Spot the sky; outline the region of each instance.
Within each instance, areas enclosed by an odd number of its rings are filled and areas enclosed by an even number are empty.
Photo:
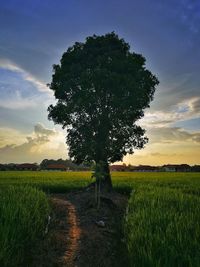
[[[0,0],[0,163],[17,162],[40,162],[45,158],[67,158],[68,147],[65,143],[66,132],[59,126],[48,120],[47,107],[55,102],[53,95],[46,85],[51,81],[53,64],[58,64],[63,53],[77,41],[84,42],[86,37],[94,34],[99,35],[114,31],[130,45],[132,51],[142,54],[146,59],[146,67],[157,76],[160,82],[150,107],[145,112],[145,117],[137,123],[144,127],[149,138],[149,142],[143,150],[136,150],[133,155],[127,155],[122,162],[134,165],[155,165],[187,163],[191,165],[200,164],[200,39],[200,0],[194,0],[109,0],[57,0]]]

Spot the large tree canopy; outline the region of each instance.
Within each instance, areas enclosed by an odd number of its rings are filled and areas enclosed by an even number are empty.
[[[145,130],[134,123],[144,116],[144,109],[149,107],[150,102],[153,98],[155,87],[158,83],[157,79],[145,66],[145,58],[141,55],[130,51],[130,45],[120,38],[114,33],[109,33],[102,36],[95,36],[87,37],[85,43],[77,42],[63,54],[59,65],[54,65],[52,80],[50,87],[54,92],[55,98],[58,100],[56,106],[50,105],[48,109],[50,119],[67,129],[67,137],[66,141],[69,147],[69,155],[77,164],[86,161],[104,162],[106,172],[108,172],[108,163],[122,160],[123,156],[129,153],[133,153],[134,148],[142,149],[148,140],[144,135]]]

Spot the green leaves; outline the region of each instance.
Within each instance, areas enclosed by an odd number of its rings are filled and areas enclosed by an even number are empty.
[[[135,125],[135,121],[143,117],[145,108],[149,107],[150,102],[153,98],[155,87],[158,83],[157,78],[149,71],[145,67],[145,58],[141,55],[131,52],[129,44],[112,32],[102,36],[93,36],[87,37],[85,43],[76,43],[65,52],[62,57],[59,65],[54,65],[52,80],[50,87],[54,92],[55,98],[59,100],[55,106],[51,105],[48,109],[49,113],[49,119],[67,128],[67,143],[69,146],[69,154],[75,161],[80,162],[87,160],[105,160],[111,162],[122,159],[127,153],[133,153],[134,148],[143,148],[147,141],[143,129]]]

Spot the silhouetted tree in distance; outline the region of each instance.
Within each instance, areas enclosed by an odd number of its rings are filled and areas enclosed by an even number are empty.
[[[53,66],[53,71],[52,80],[49,86],[54,92],[54,96],[58,101],[54,106],[50,105],[48,109],[49,114],[48,118],[53,120],[56,124],[60,124],[67,129],[67,137],[66,142],[69,147],[69,156],[77,163],[91,161],[95,162],[102,175],[102,182],[104,186],[110,189],[112,185],[109,168],[109,163],[122,160],[127,153],[133,153],[134,148],[141,149],[148,142],[148,138],[144,136],[145,130],[134,123],[144,116],[144,109],[148,107],[150,102],[153,98],[155,87],[159,83],[157,78],[145,67],[145,58],[141,55],[130,51],[130,45],[113,32],[100,36],[94,35],[86,38],[85,43],[77,42],[64,53],[59,64]]]
[[[90,170],[92,166],[84,164],[77,165],[74,163],[69,159],[64,159],[66,160],[60,159],[57,160],[53,159],[44,159],[40,164],[40,168],[43,169],[47,169],[49,165],[55,164],[56,165],[61,164],[59,165],[63,165],[67,168],[69,168],[69,170]]]

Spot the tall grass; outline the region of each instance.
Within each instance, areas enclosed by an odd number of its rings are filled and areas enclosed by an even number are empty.
[[[47,217],[49,212],[49,207],[47,198],[45,194],[35,188],[32,188],[28,186],[23,187],[21,186],[15,187],[9,186],[3,189],[0,189],[0,267],[12,267],[23,266],[23,263],[26,252],[33,247],[36,243],[38,238],[41,238],[44,232],[47,221]]]
[[[128,212],[125,222],[125,235],[131,266],[150,267],[200,267],[200,200],[197,196],[186,194],[174,189],[168,189],[150,186],[133,191],[129,201]]]

